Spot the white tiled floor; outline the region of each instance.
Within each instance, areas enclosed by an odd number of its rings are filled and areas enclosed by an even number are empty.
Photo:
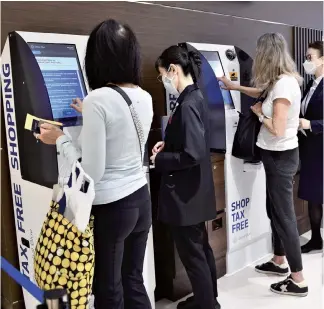
[[[253,266],[248,267],[233,276],[221,278],[218,282],[219,286],[219,300],[223,309],[271,309],[324,309],[324,291],[322,283],[323,277],[323,257],[322,253],[315,253],[313,254],[303,255],[304,273],[309,285],[309,295],[304,298],[292,297],[276,295],[269,291],[270,284],[283,279],[276,277],[272,277],[259,274],[254,271]],[[175,309],[177,305],[164,300],[156,303],[156,309]],[[302,244],[308,240],[309,233],[300,238]]]

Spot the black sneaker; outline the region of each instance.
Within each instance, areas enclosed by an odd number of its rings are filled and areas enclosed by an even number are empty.
[[[288,276],[289,274],[289,269],[287,264],[279,265],[274,262],[272,260],[268,262],[257,266],[256,265],[255,269],[257,272],[265,274],[269,274],[281,276]]]
[[[278,283],[274,284],[271,285],[270,290],[275,293],[283,295],[296,296],[300,297],[304,297],[308,295],[308,287],[306,283],[305,282],[301,283],[295,283],[290,275],[288,278]]]
[[[217,299],[216,298],[215,309],[221,309],[221,306]]]
[[[315,241],[317,240],[310,240],[309,242],[302,246],[301,247],[301,252],[305,254],[306,253],[308,253],[312,251],[321,251],[323,248],[323,240]]]
[[[194,308],[196,305],[194,298],[194,296],[192,296],[188,298],[184,301],[178,303],[177,308],[178,309],[185,309]]]

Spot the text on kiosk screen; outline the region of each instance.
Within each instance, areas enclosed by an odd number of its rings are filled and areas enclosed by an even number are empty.
[[[80,116],[75,110],[70,107],[73,98],[79,98],[83,99],[87,94],[77,54],[75,44],[39,43],[28,43],[37,61],[43,76],[47,88],[54,119],[74,118]]]
[[[219,53],[216,51],[202,51],[201,53],[206,59],[214,72],[214,73],[216,77],[221,77],[225,75],[223,67],[221,61],[219,57]],[[224,103],[225,109],[233,109],[235,108],[230,91],[220,88],[221,90],[222,95]],[[221,82],[219,82],[219,83],[221,87]]]

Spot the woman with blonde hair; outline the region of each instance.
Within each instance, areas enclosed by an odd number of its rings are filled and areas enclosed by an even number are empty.
[[[267,33],[260,37],[257,42],[256,55],[252,70],[252,81],[253,87],[244,87],[233,83],[224,77],[220,78],[226,89],[239,91],[256,98],[264,92],[265,99],[263,103],[259,102],[251,108],[262,123],[261,129],[258,137],[257,144],[261,151],[262,161],[265,169],[267,188],[267,200],[266,204],[268,216],[271,222],[273,236],[274,256],[269,262],[256,266],[256,271],[262,273],[288,277],[284,280],[271,285],[271,291],[284,295],[307,296],[309,287],[304,279],[299,237],[293,199],[293,178],[297,171],[299,162],[298,140],[297,135],[299,124],[299,116],[301,101],[301,93],[300,86],[302,79],[298,73],[294,62],[289,53],[286,41],[282,35],[277,33]]]

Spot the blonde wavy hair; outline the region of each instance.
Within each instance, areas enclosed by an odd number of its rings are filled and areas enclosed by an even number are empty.
[[[252,69],[252,83],[254,87],[264,90],[268,90],[271,89],[282,74],[290,75],[295,77],[300,85],[302,84],[303,80],[297,70],[296,65],[289,52],[287,44],[282,34],[278,33],[267,33],[260,37],[257,42],[256,55]]]

